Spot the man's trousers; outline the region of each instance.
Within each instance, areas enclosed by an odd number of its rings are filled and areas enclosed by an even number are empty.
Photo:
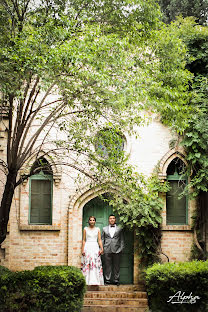
[[[104,258],[105,264],[104,268],[106,269],[104,271],[105,283],[109,283],[111,282],[115,283],[119,283],[120,275],[120,263],[121,253],[104,253]]]

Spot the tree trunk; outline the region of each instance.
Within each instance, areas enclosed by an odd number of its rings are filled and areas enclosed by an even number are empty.
[[[7,231],[7,227],[9,219],[9,215],[13,197],[15,188],[16,186],[17,171],[9,171],[9,173],[8,173],[5,186],[1,202],[0,211],[0,244],[5,240]]]

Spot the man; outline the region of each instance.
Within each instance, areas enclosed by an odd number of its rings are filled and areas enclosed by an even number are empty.
[[[104,251],[105,270],[104,272],[105,284],[109,284],[112,283],[118,285],[119,285],[120,275],[120,263],[121,253],[124,248],[124,237],[122,228],[116,225],[116,219],[115,215],[110,215],[109,218],[109,225],[103,228],[102,235],[102,237],[101,235]]]

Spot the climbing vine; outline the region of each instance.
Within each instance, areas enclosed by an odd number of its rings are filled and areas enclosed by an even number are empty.
[[[117,167],[116,178],[116,183],[110,183],[110,188],[113,185],[116,191],[111,194],[110,198],[103,198],[104,200],[108,200],[113,209],[119,216],[119,220],[122,226],[135,233],[136,237],[136,242],[138,250],[138,255],[140,259],[140,266],[143,268],[148,266],[159,260],[160,253],[161,229],[162,218],[161,214],[164,204],[158,193],[169,191],[169,187],[168,182],[163,183],[159,180],[156,171],[150,178],[145,179],[144,175],[138,173],[130,166],[126,166],[125,168]],[[106,183],[106,190],[109,190],[109,185]]]
[[[157,110],[161,115],[161,120],[180,135],[180,143],[184,148],[188,165],[186,169],[186,175],[190,177],[190,181],[184,192],[193,198],[198,199],[204,192],[208,192],[208,177],[207,173],[208,167],[208,160],[207,156],[208,146],[208,90],[207,86],[208,78],[208,26],[198,26],[192,17],[184,19],[180,17],[173,23],[169,26],[185,45],[186,51],[185,69],[191,74],[187,89],[185,92],[188,96],[185,105],[176,105],[173,115],[173,108],[170,106],[165,110],[158,105]],[[201,218],[202,211],[199,202],[198,203],[193,219],[194,241],[192,251],[193,256],[198,258],[207,257],[203,251],[202,247],[199,242],[200,238]],[[181,94],[182,98],[185,95]]]
[[[181,144],[185,149],[187,156],[186,158],[188,162],[187,175],[190,176],[191,180],[187,189],[187,192],[193,189],[192,196],[197,197],[201,191],[208,191],[208,178],[207,174],[208,164],[207,154],[208,148],[208,126],[207,122],[208,116],[208,91],[207,87],[208,71],[208,27],[204,26],[200,26],[196,24],[193,18],[185,18],[187,19],[178,18],[178,20],[169,26],[170,30],[181,39],[185,46],[186,52],[186,58],[184,62],[185,69],[190,73],[190,78],[187,84],[187,89],[181,92],[181,99],[186,95],[186,100],[183,105],[179,102],[174,108],[170,105],[165,107],[157,106],[157,110],[161,116],[161,120],[175,131],[181,136]]]
[[[155,53],[158,57],[172,46],[172,54],[167,54],[167,58],[162,56],[161,69],[161,80],[156,82],[151,91],[153,96],[155,96],[155,102],[152,108],[160,114],[162,122],[167,125],[177,133],[180,138],[179,141],[186,151],[186,159],[188,163],[185,174],[190,177],[190,182],[184,191],[195,198],[202,192],[208,192],[208,160],[207,156],[208,146],[208,94],[207,83],[208,65],[207,61],[208,45],[208,27],[198,26],[192,17],[184,19],[180,18],[170,25],[164,27],[157,35],[159,40],[155,44]],[[126,168],[117,179],[118,184],[123,186],[111,202],[119,216],[123,225],[135,231],[137,239],[141,263],[142,266],[147,266],[152,263],[158,258],[158,254],[161,237],[161,225],[162,219],[161,215],[163,204],[159,196],[159,192],[167,192],[169,187],[167,182],[163,184],[158,179],[157,173],[147,180],[141,175],[133,172],[131,168]],[[197,238],[199,234],[200,222],[199,217],[201,208],[197,207],[193,221],[194,233],[194,253],[202,256],[202,249]],[[170,97],[165,104],[160,104],[160,98],[164,98],[169,93],[175,90],[175,94]],[[179,68],[174,77],[169,75],[174,62],[174,66]],[[176,75],[180,75],[183,80],[183,87],[179,85]],[[176,60],[173,59],[177,49],[181,49],[179,53],[181,57]],[[181,39],[178,47],[175,44],[176,37]],[[167,41],[162,39],[168,36],[173,39]],[[171,55],[173,58],[170,65],[170,59]],[[183,59],[183,52],[187,56]],[[125,202],[123,198],[127,199]]]

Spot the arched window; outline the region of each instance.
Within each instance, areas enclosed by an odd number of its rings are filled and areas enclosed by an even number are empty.
[[[45,158],[39,158],[34,164],[31,169],[32,176],[30,178],[29,188],[30,198],[30,203],[29,224],[52,224],[52,205],[53,183],[53,177],[52,170],[50,165]]]
[[[187,179],[184,175],[185,164],[183,162],[180,158],[176,157],[176,158],[172,160],[167,169],[167,179],[170,185],[170,189],[167,193],[166,202],[166,221],[168,225],[176,225],[187,224],[188,222],[188,201],[187,196],[180,196],[184,189],[187,183]]]

